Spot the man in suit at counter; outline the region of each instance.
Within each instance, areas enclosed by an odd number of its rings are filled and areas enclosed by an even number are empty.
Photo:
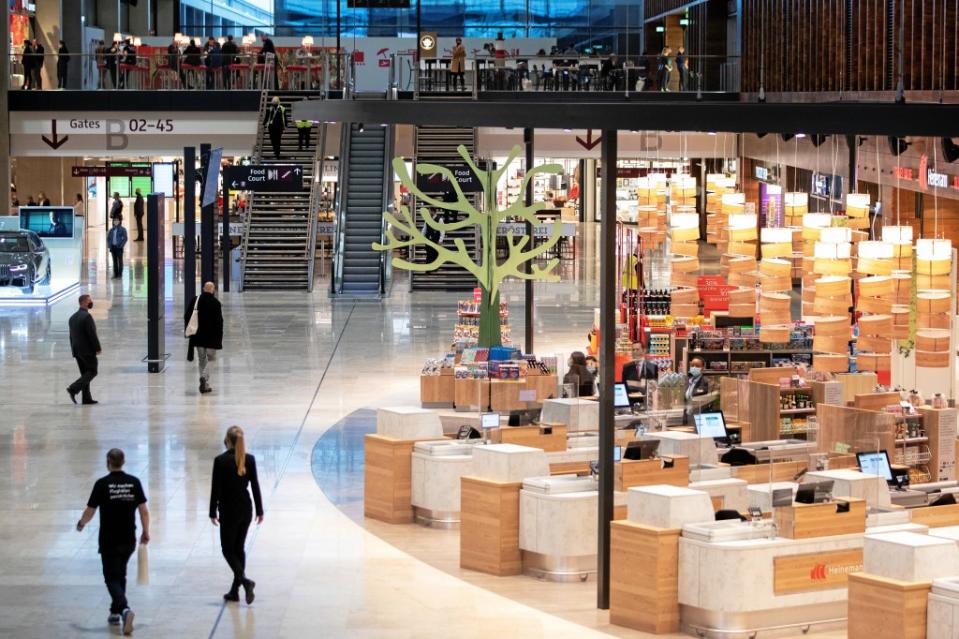
[[[623,366],[622,375],[623,382],[627,385],[628,392],[636,392],[642,390],[644,386],[643,380],[657,380],[659,371],[656,363],[645,358],[645,346],[640,342],[633,344],[633,360]]]

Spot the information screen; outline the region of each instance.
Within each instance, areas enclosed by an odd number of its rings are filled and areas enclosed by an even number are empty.
[[[153,166],[153,192],[161,193],[168,197],[174,197],[174,165],[171,163],[155,163]]]
[[[40,238],[74,238],[74,209],[70,207],[19,207],[20,228],[35,232]]]
[[[893,481],[892,473],[887,451],[880,451],[871,453],[857,453],[858,460],[861,470],[864,474],[879,475],[889,482]]]
[[[702,436],[718,439],[727,437],[727,433],[723,413],[721,412],[705,412],[695,416],[695,421],[697,433]]]
[[[614,386],[614,407],[619,408],[628,408],[630,404],[626,386],[624,383],[616,383]]]
[[[500,413],[487,413],[481,415],[481,428],[483,429],[498,428],[500,425]]]

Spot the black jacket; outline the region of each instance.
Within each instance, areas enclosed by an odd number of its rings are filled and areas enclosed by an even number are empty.
[[[624,364],[622,371],[622,378],[624,383],[628,381],[639,381],[643,379],[647,379],[658,380],[658,365],[654,362],[648,360],[643,362],[642,371],[635,361]]]
[[[137,195],[134,202],[134,216],[137,218],[142,218],[145,212],[144,209],[144,199],[141,195]]]
[[[101,349],[94,320],[86,308],[80,308],[69,318],[69,332],[72,357],[82,357],[95,356]]]
[[[703,374],[696,379],[692,390],[692,396],[694,397],[708,394],[710,389],[707,377]],[[687,383],[684,389],[684,393],[689,389],[689,385],[693,378],[687,378]]]
[[[198,318],[198,328],[196,333],[188,339],[190,348],[201,347],[213,349],[222,349],[223,327],[222,305],[213,294],[203,292],[199,297],[199,302],[197,306]],[[184,327],[188,324],[198,298],[194,297],[185,310]]]
[[[222,62],[224,66],[227,66],[234,63],[235,57],[239,52],[237,45],[232,41],[229,40],[223,44],[221,48],[221,53],[223,57]]]
[[[590,371],[585,367],[573,364],[564,376],[563,380],[563,384],[575,384],[578,386],[577,391],[578,396],[583,397],[593,396],[594,392],[594,377]]]
[[[282,104],[272,104],[268,110],[265,117],[264,122],[268,127],[271,132],[279,132],[285,129],[289,123],[287,111]]]
[[[251,508],[248,485],[252,490],[256,516],[263,516],[263,508],[254,455],[246,454],[246,474],[242,476],[238,475],[234,451],[228,450],[215,458],[213,467],[209,514],[210,518],[241,515],[250,512]]]

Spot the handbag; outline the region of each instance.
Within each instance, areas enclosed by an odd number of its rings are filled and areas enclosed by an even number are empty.
[[[196,334],[198,330],[198,325],[199,319],[197,310],[199,301],[199,297],[198,295],[192,312],[190,318],[184,331],[184,336],[188,338]]]

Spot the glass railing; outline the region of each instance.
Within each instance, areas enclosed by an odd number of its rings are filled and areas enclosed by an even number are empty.
[[[50,54],[25,58],[22,54],[10,55],[11,89],[30,90],[77,88],[85,90],[259,90],[276,89],[318,92],[322,95],[348,98],[359,94],[380,93],[392,98],[441,94],[473,94],[504,92],[596,92],[628,94],[653,91],[674,92],[737,92],[739,88],[739,58],[720,56],[687,56],[682,64],[674,57],[665,62],[660,56],[581,56],[570,53],[499,58],[490,55],[468,56],[456,72],[452,58],[424,58],[417,62],[413,53],[392,53],[374,67],[353,55],[324,50],[312,52],[304,49],[284,52],[277,56],[246,49],[235,55],[171,54],[155,50],[148,55]]]

